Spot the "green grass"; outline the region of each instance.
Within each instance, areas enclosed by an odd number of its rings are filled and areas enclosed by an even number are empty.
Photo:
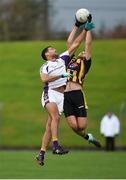
[[[6,179],[4,178],[14,179],[14,178],[18,179],[22,178],[29,179],[42,179],[46,178],[51,179],[66,179],[84,179],[88,178],[97,179],[121,179],[126,178],[125,168],[126,166],[126,153],[124,152],[97,152],[77,151],[73,151],[69,152],[69,154],[62,156],[53,155],[51,152],[47,152],[45,161],[45,165],[42,167],[38,165],[34,159],[36,155],[37,152],[21,151],[15,152],[17,151],[1,151],[0,154],[0,161],[3,163],[0,163],[0,179]]]
[[[42,48],[50,44],[57,48],[59,52],[63,52],[66,47],[64,41],[40,42],[36,42],[28,42],[0,43],[0,101],[3,105],[3,109],[2,113],[3,121],[0,120],[0,145],[9,146],[40,146],[41,140],[41,136],[44,130],[47,116],[44,110],[42,109],[40,101],[43,84],[40,80],[39,73],[39,69],[42,63],[43,63],[40,58],[40,53]],[[92,131],[103,143],[104,139],[100,136],[99,132],[99,128],[101,117],[110,109],[116,113],[119,117],[119,109],[122,102],[126,102],[126,82],[125,84],[126,76],[126,49],[125,51],[126,44],[126,40],[111,40],[107,41],[93,41],[93,60],[92,67],[85,81],[85,91],[89,107],[88,113],[89,121],[88,127],[88,131]],[[82,146],[83,141],[78,137],[69,129],[64,117],[62,117],[62,122],[60,128],[60,138],[63,145],[68,146]],[[126,113],[124,113],[123,120],[122,128],[123,132],[122,136],[123,138],[123,145],[126,145]],[[117,140],[117,144],[120,145],[119,140]],[[83,145],[86,146],[86,143]],[[126,110],[126,103],[125,108]]]

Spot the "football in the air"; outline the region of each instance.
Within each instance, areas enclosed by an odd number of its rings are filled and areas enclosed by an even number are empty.
[[[87,17],[88,17],[90,13],[89,10],[85,9],[86,8],[82,8],[77,10],[75,15],[78,22],[79,21],[81,23],[85,23],[87,21]]]

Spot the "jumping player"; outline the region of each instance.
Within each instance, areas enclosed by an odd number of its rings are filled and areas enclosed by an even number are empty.
[[[77,58],[75,57],[70,61],[67,67],[67,72],[72,74],[72,77],[68,77],[67,79],[68,81],[66,87],[66,89],[64,95],[64,110],[65,116],[69,125],[73,130],[76,133],[80,136],[87,140],[91,143],[98,147],[101,147],[101,145],[99,141],[95,139],[91,133],[86,134],[87,120],[87,106],[85,97],[82,88],[82,84],[83,86],[85,76],[88,72],[90,68],[91,64],[91,50],[92,38],[91,31],[88,29],[87,28],[85,39],[85,50],[78,55]],[[69,48],[72,46],[74,37],[76,32],[74,33],[70,33],[69,38],[68,36],[67,47]]]

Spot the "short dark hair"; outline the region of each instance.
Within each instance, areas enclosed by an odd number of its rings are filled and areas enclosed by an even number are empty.
[[[48,48],[52,47],[51,46],[47,46],[47,47],[43,49],[41,53],[41,57],[45,60],[47,60],[47,58],[45,54],[48,50]]]

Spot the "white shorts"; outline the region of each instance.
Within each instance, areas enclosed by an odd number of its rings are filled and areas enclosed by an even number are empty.
[[[43,107],[45,107],[46,104],[50,102],[52,102],[56,103],[56,104],[58,108],[59,113],[60,115],[63,111],[63,106],[64,98],[64,94],[54,90],[51,89],[46,92],[43,92],[42,95],[41,102]]]

